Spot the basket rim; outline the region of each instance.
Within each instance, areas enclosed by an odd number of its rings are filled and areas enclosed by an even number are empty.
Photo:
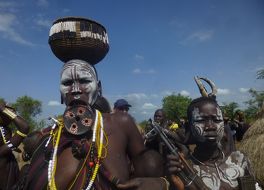
[[[88,21],[96,24],[100,26],[106,31],[106,29],[103,25],[98,22],[88,18],[82,17],[73,16],[69,16],[67,17],[61,17],[55,20],[52,25],[53,25],[59,22],[66,21]]]

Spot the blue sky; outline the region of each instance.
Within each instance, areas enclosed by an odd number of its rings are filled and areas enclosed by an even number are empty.
[[[180,93],[195,98],[199,96],[199,91],[193,79],[196,75],[206,77],[214,81],[218,88],[218,102],[238,102],[243,108],[243,102],[249,99],[248,88],[263,90],[263,80],[256,80],[256,71],[264,68],[264,0],[173,0],[135,0],[131,1],[117,0],[84,0],[80,1],[60,0],[23,0],[19,1],[5,0],[0,0],[0,62],[2,87],[0,92],[0,96],[8,102],[14,102],[18,97],[26,95],[43,102],[43,111],[39,118],[43,118],[63,113],[65,107],[60,105],[59,80],[60,70],[63,64],[53,55],[48,44],[49,28],[56,19],[67,16],[78,16],[92,19],[104,25],[107,30],[110,43],[110,50],[104,59],[95,66],[103,86],[103,94],[112,105],[117,98],[126,98],[132,106],[130,113],[139,122],[153,116],[155,110],[161,107],[163,96]]]

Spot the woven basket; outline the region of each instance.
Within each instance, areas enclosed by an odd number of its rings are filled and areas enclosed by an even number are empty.
[[[107,33],[105,28],[100,24],[96,22],[89,19],[77,17],[66,17],[58,19],[54,22],[50,30],[49,39],[49,44],[54,55],[59,59],[64,62],[66,62],[72,59],[80,59],[88,62],[93,65],[99,62],[105,57],[109,50],[109,42]]]

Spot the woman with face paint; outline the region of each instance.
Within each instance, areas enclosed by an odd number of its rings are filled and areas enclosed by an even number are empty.
[[[187,110],[188,123],[186,126],[186,136],[189,138],[188,141],[196,145],[193,151],[187,156],[198,176],[202,179],[204,183],[209,189],[217,190],[226,189],[224,190],[233,189],[255,189],[254,180],[250,166],[249,161],[245,155],[239,151],[227,152],[229,153],[224,152],[221,142],[224,134],[224,123],[222,113],[219,106],[213,97],[202,97],[192,101]],[[169,173],[176,175],[181,170],[183,166],[179,160],[174,155],[169,155],[168,158]],[[184,189],[201,189],[193,183],[189,183]]]
[[[45,129],[46,139],[35,152],[31,159],[31,163],[24,189],[46,189],[46,188],[63,190],[66,189],[100,189],[104,190],[125,189],[135,189],[140,190],[152,188],[154,190],[161,190],[167,188],[167,181],[159,177],[163,175],[163,168],[157,168],[162,162],[160,155],[153,151],[147,151],[144,146],[142,138],[132,117],[128,114],[122,112],[114,114],[110,113],[101,113],[92,107],[101,91],[100,83],[98,80],[96,71],[94,67],[88,63],[82,60],[71,60],[63,65],[61,76],[60,89],[62,100],[66,106],[62,121],[53,120],[59,124],[54,128]],[[136,178],[131,179],[128,158],[132,163],[135,169],[134,174]]]

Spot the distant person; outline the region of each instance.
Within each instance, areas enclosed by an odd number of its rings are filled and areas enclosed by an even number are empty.
[[[114,104],[114,112],[128,112],[130,108],[131,107],[133,107],[124,99],[118,99]]]
[[[165,128],[167,128],[168,124],[168,122],[166,116],[166,115],[163,109],[157,109],[154,114],[154,122],[158,123],[159,125]]]
[[[156,151],[160,153],[165,159],[167,152],[167,150],[163,141],[160,139],[159,135],[152,132],[153,130],[151,124],[152,123],[147,123],[147,124],[145,128],[145,146],[149,149],[155,150]],[[168,121],[166,117],[166,115],[163,109],[157,109],[154,114],[153,118],[155,123],[156,123],[160,126],[165,129],[168,129]]]
[[[236,132],[235,136],[236,134],[236,141],[241,141],[243,139],[244,133],[248,130],[250,126],[249,124],[245,122],[245,117],[243,112],[239,110],[235,112],[234,123],[236,127],[235,128]]]

